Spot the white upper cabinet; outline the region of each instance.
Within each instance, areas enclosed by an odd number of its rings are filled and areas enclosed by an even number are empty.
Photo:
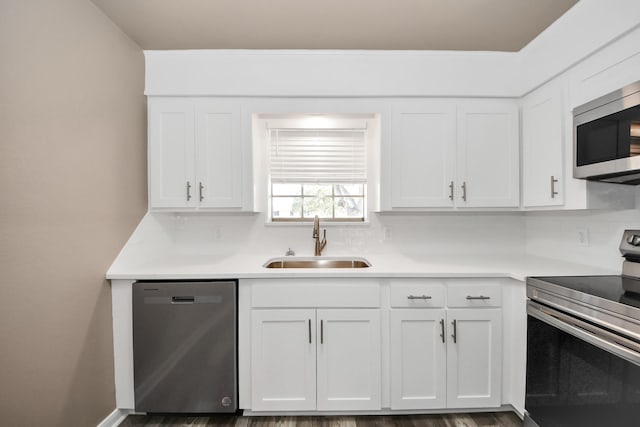
[[[416,101],[394,105],[393,112],[391,155],[391,202],[393,207],[403,208],[436,207],[448,207],[453,205],[450,188],[455,177],[455,156],[456,108],[454,102],[440,101]]]
[[[195,207],[194,191],[195,177],[194,134],[194,113],[192,101],[174,100],[150,100],[148,108],[149,193],[150,193],[150,207],[174,208]]]
[[[230,101],[217,101],[194,98],[149,98],[149,168],[150,208],[168,210],[223,209],[241,210],[243,206],[243,158],[240,105]]]
[[[523,207],[527,208],[531,207],[558,206],[564,204],[563,145],[563,127],[562,86],[557,82],[553,82],[526,96],[522,102],[523,187]]]
[[[514,100],[471,100],[457,101],[441,99],[399,102],[394,105],[391,138],[385,142],[391,155],[385,166],[383,173],[390,174],[390,194],[383,194],[383,207],[393,209],[414,208],[445,208],[449,207],[472,208],[514,208],[519,206],[519,128],[518,106]]]
[[[636,28],[613,42],[609,45],[591,55],[571,69],[566,73],[569,91],[566,101],[570,110],[580,105],[619,89],[640,80],[640,27],[636,26]]]
[[[216,103],[208,101],[196,104],[196,148],[197,158],[196,169],[198,173],[198,196],[199,206],[205,208],[233,208],[242,206],[242,156],[240,107],[226,103]]]
[[[457,182],[458,188],[457,205],[461,207],[519,207],[519,121],[516,101],[506,100],[478,100],[476,101],[464,101],[458,105],[458,145]]]

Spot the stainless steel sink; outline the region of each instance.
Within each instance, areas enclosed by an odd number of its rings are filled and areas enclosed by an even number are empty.
[[[367,268],[372,266],[365,258],[347,257],[311,257],[307,258],[299,257],[280,257],[268,260],[263,266],[266,268]]]

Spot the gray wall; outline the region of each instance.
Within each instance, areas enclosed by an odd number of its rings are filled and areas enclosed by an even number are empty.
[[[110,288],[103,275],[146,210],[146,117],[144,88],[144,61],[142,51],[88,0],[0,0],[0,424],[10,426],[94,426],[115,409]]]

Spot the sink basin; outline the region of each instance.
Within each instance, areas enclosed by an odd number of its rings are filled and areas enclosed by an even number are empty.
[[[366,268],[372,266],[365,258],[347,257],[310,257],[306,258],[300,257],[281,257],[268,260],[263,266],[266,268]]]

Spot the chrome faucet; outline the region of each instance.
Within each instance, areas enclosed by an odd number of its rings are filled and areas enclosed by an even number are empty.
[[[313,237],[315,240],[315,247],[314,256],[320,256],[327,242],[326,239],[326,229],[323,230],[323,237],[320,241],[320,232],[319,217],[316,215],[314,219],[313,232]]]

